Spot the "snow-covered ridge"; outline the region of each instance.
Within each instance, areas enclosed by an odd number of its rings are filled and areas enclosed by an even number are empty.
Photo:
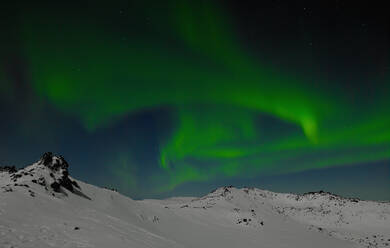
[[[390,203],[367,201],[351,198],[345,198],[324,191],[306,193],[302,195],[279,193],[253,188],[221,187],[200,198],[186,197],[179,197],[162,200],[149,200],[135,201],[114,191],[96,187],[74,179],[68,173],[68,164],[63,157],[46,152],[38,162],[17,171],[11,167],[0,169],[0,247],[137,247],[141,248],[152,247],[170,248],[175,247],[283,247],[317,248],[326,247],[340,248],[357,247],[390,247]]]
[[[50,152],[44,153],[39,161],[27,167],[17,170],[13,167],[2,167],[0,170],[0,187],[4,190],[10,192],[16,187],[21,187],[30,188],[31,184],[39,185],[44,188],[46,192],[54,196],[57,194],[61,194],[65,195],[67,194],[66,190],[72,193],[82,194],[78,183],[69,176],[68,166],[69,166],[65,159],[61,156],[55,156]],[[35,195],[34,191],[29,190],[30,194]]]

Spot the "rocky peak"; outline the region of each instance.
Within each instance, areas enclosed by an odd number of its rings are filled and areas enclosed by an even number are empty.
[[[69,166],[65,159],[61,156],[54,156],[51,152],[48,152],[44,153],[38,163],[39,164],[41,164],[47,167],[52,170],[58,171],[60,169],[65,170],[67,171]]]
[[[72,192],[74,192],[75,187],[80,188],[76,181],[70,179],[68,170],[69,166],[66,160],[61,156],[56,156],[49,152],[45,152],[37,164],[43,165],[51,171],[50,176],[54,181],[49,186],[56,192],[60,192],[62,187]]]
[[[217,188],[213,190],[208,194],[204,197],[216,197],[220,196],[224,197],[228,195],[232,192],[233,189],[237,189],[231,185],[229,186],[225,186]]]
[[[77,182],[70,177],[68,169],[69,165],[65,159],[61,156],[57,156],[50,152],[45,152],[42,156],[39,161],[31,165],[21,169],[17,170],[12,167],[4,169],[0,172],[9,172],[9,182],[7,186],[27,185],[31,183],[36,184],[43,186],[46,191],[53,193],[62,193],[66,195],[65,189],[73,193],[80,193],[80,188]]]

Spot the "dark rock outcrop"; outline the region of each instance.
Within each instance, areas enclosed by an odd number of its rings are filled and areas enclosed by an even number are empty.
[[[15,166],[0,166],[0,172],[7,172],[11,174],[17,172],[17,170]]]
[[[61,185],[57,182],[53,182],[53,184],[52,182],[50,186],[55,192],[60,193],[61,191],[60,192]]]
[[[54,182],[49,186],[56,192],[61,192],[61,187],[62,187],[72,192],[74,192],[74,187],[80,189],[80,188],[77,182],[69,178],[69,172],[68,170],[69,166],[66,160],[61,156],[55,156],[50,152],[45,152],[39,161],[39,164],[41,164],[45,166],[51,170],[50,176],[54,179]],[[54,175],[58,175],[60,172],[59,177]]]

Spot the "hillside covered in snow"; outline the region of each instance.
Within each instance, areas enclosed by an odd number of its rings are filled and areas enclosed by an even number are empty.
[[[278,193],[252,188],[221,187],[201,198],[172,198],[164,200],[149,200],[135,201],[114,191],[93,186],[72,178],[68,171],[68,165],[64,158],[46,152],[38,162],[19,170],[12,167],[0,167],[0,247],[14,248],[19,247],[102,247],[163,248],[186,247],[194,248],[203,247],[284,247],[315,248],[382,247],[390,247],[390,203],[367,201],[342,197],[325,192],[312,192],[301,195]]]

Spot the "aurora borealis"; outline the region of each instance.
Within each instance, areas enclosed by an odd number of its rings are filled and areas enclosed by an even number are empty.
[[[321,178],[321,171],[331,171],[335,174],[347,168],[357,174],[367,170],[380,171],[371,175],[369,186],[373,189],[387,187],[375,198],[390,199],[390,74],[389,19],[383,8],[376,5],[373,11],[361,4],[330,0],[327,4],[314,4],[307,1],[270,1],[243,4],[238,1],[193,1],[185,0],[151,1],[84,1],[80,3],[14,4],[4,9],[2,57],[0,75],[0,104],[4,119],[1,125],[0,163],[29,163],[47,149],[62,154],[72,163],[75,177],[101,185],[110,185],[136,197],[167,195],[180,188],[181,192],[196,192],[195,188],[204,185],[235,182],[256,184],[256,180],[273,180],[274,186],[286,191],[299,190],[294,185],[280,187],[300,173],[317,173],[319,182],[332,182],[332,176]],[[344,192],[345,185],[355,185],[358,195],[368,184],[355,182],[333,186]]]

